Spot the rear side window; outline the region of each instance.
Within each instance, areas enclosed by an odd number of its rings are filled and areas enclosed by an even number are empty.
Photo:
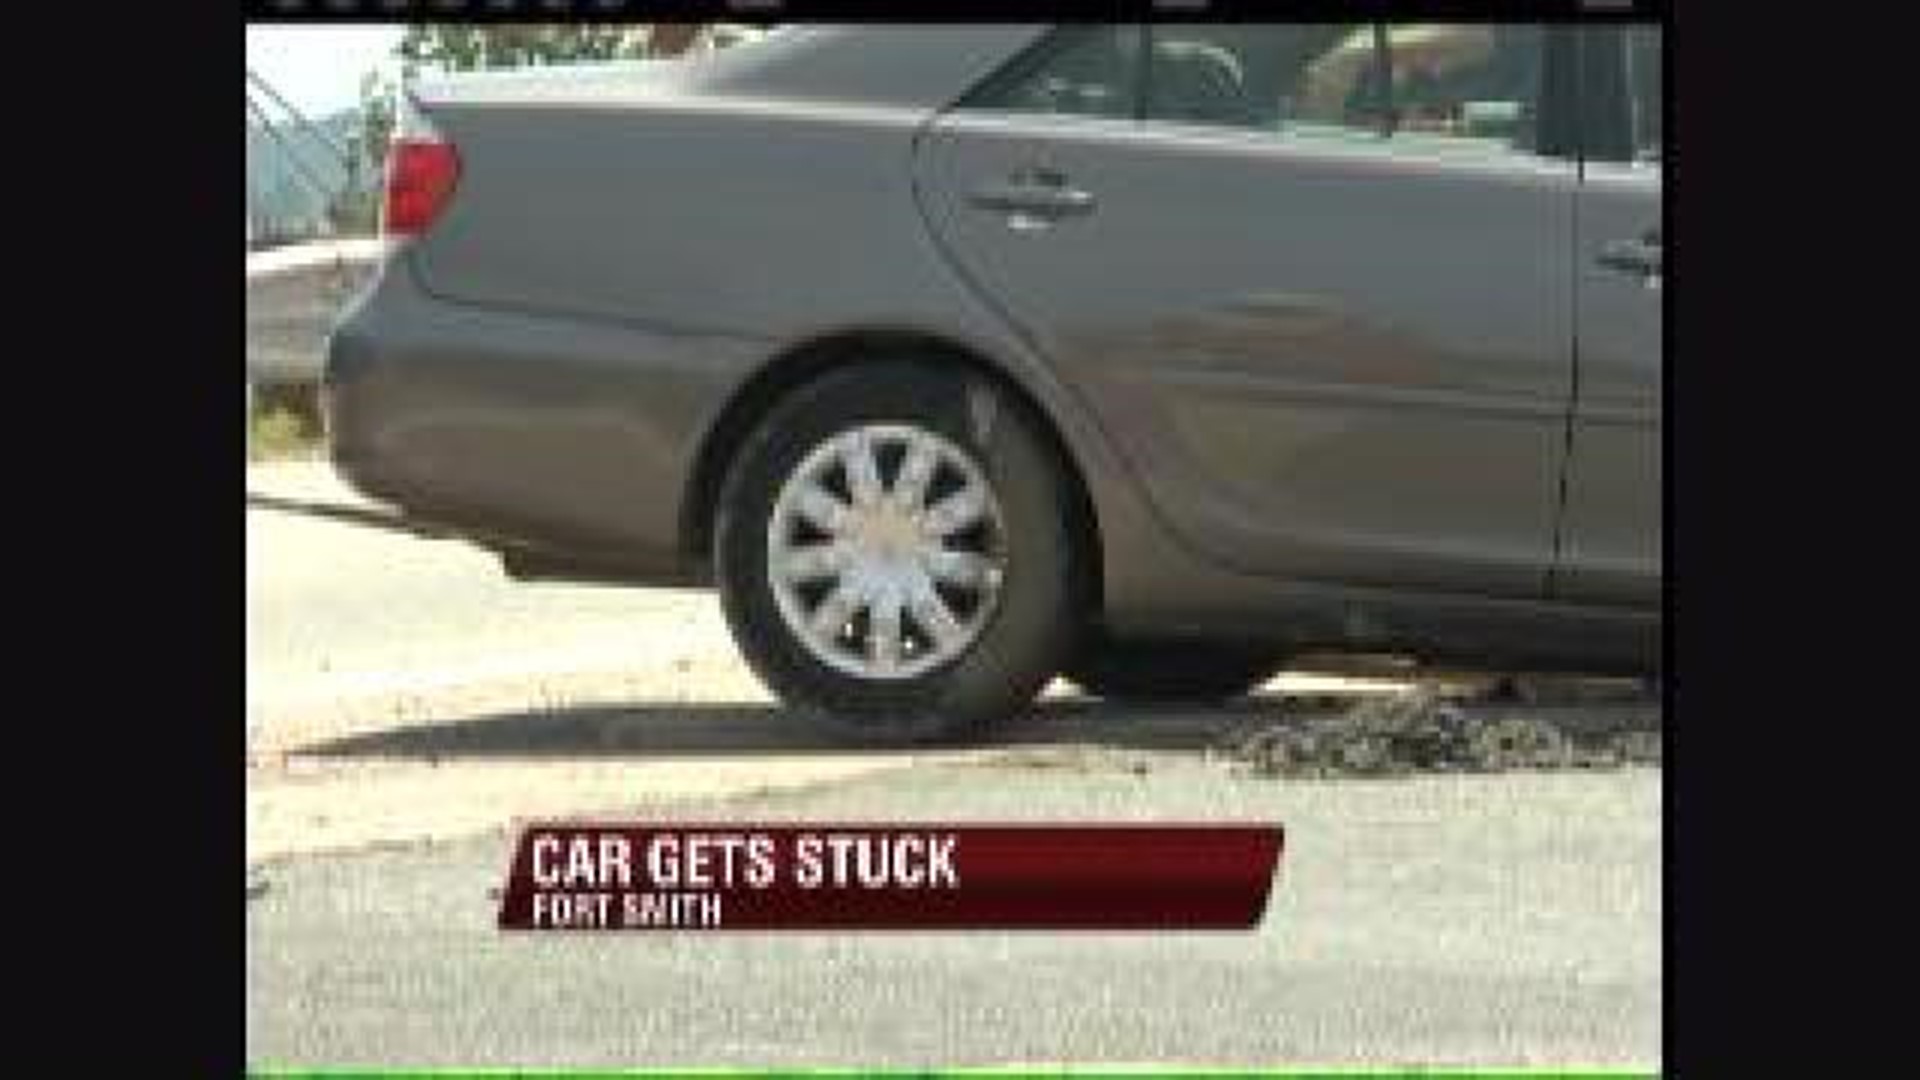
[[[1494,148],[1531,144],[1543,54],[1543,33],[1539,26],[1479,24],[1416,24],[1391,26],[1387,32],[1386,59],[1391,71],[1388,106],[1392,132],[1411,138],[1469,140]]]
[[[1147,123],[1226,128],[1288,139],[1341,139],[1409,149],[1524,148],[1533,144],[1546,36],[1539,25],[1437,24],[1169,24],[1067,27],[970,96],[963,106],[1021,112],[1118,118],[1134,117]]]
[[[1144,118],[1151,121],[1251,129],[1275,135],[1379,131],[1384,99],[1375,60],[1373,31],[1362,25],[1310,25],[1162,24],[1149,27],[1150,57],[1144,80]]]
[[[1144,117],[1150,121],[1244,127],[1284,138],[1335,135],[1414,140],[1429,144],[1499,149],[1529,143],[1538,98],[1544,37],[1538,25],[1436,24],[1399,25],[1157,25],[1151,28]]]
[[[1039,48],[987,82],[962,104],[966,107],[1067,116],[1126,118],[1135,117],[1139,74],[1138,55],[1143,32],[1135,25],[1073,26],[1057,31]]]

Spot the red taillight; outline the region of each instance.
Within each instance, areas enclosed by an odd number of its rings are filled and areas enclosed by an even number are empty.
[[[441,212],[450,200],[458,180],[460,164],[457,152],[451,144],[443,141],[402,137],[394,141],[389,149],[383,215],[383,232],[390,236],[412,236],[423,232]]]

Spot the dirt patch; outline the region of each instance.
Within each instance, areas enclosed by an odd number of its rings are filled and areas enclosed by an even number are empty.
[[[276,387],[272,390],[262,388],[249,415],[247,426],[247,456],[249,462],[294,460],[311,457],[322,449],[324,433],[317,409],[288,399]]]
[[[1290,714],[1229,733],[1218,753],[1252,775],[1296,778],[1373,777],[1440,772],[1504,772],[1518,770],[1604,769],[1662,764],[1660,715],[1657,703],[1607,710],[1573,706],[1494,707],[1455,700],[1423,686],[1408,692],[1363,700],[1344,713],[1328,716]]]

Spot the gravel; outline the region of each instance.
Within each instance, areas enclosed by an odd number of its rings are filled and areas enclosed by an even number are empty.
[[[1518,710],[1491,709],[1452,698],[1434,687],[1420,686],[1406,692],[1372,697],[1334,715],[1312,715],[1289,710],[1280,717],[1229,733],[1220,752],[1250,775],[1295,778],[1380,777],[1427,773],[1495,773],[1522,770],[1608,769],[1662,764],[1660,717],[1657,706],[1628,711],[1596,724],[1592,711],[1521,705]]]

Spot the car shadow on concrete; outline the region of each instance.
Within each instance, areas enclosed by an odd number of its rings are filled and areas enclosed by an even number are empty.
[[[876,749],[826,734],[798,713],[769,703],[647,703],[520,710],[382,730],[308,745],[292,752],[298,757],[344,759],[369,758],[444,761],[470,759],[632,759],[772,755],[911,754],[928,748]],[[1022,717],[970,741],[951,745],[993,748],[1091,746],[1127,750],[1201,750],[1281,715],[1340,708],[1324,701],[1263,694],[1224,705],[1155,707],[1113,704],[1085,698],[1050,698],[1037,703]]]

